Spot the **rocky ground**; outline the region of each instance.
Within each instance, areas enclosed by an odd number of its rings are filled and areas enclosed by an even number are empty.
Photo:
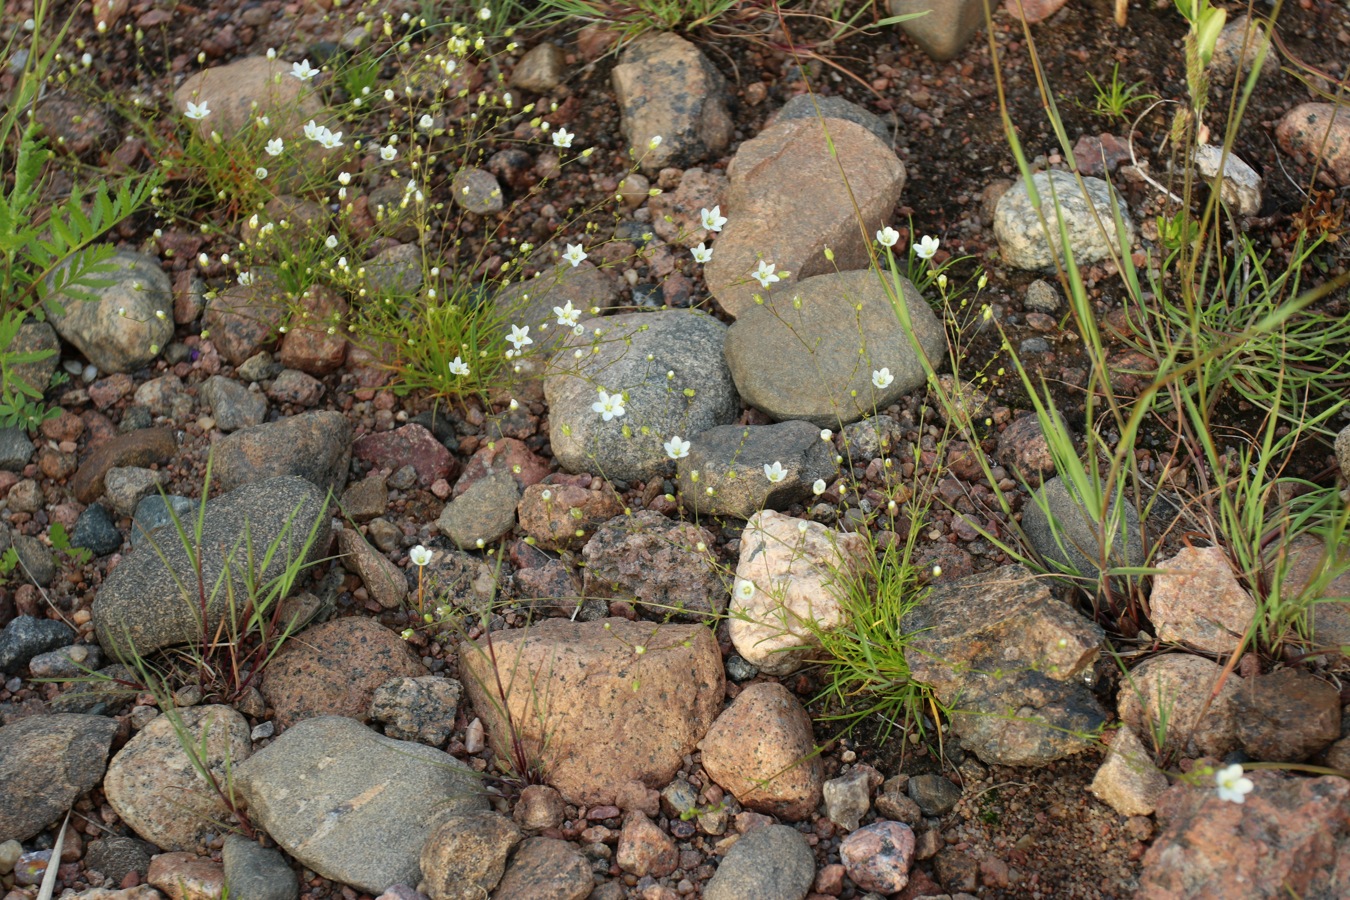
[[[952,318],[968,368],[991,374],[1008,363],[983,308],[1034,372],[1058,383],[1067,421],[1081,427],[1086,364],[1001,132],[988,46],[955,2],[927,23],[824,44],[818,25],[793,34],[819,55],[793,57],[773,20],[749,19],[742,32],[653,37],[616,52],[599,29],[526,29],[496,64],[506,84],[575,136],[569,149],[526,125],[435,189],[466,212],[465,249],[543,274],[485,299],[534,334],[519,377],[452,405],[398,387],[378,350],[282,316],[277,276],[223,264],[241,237],[196,227],[215,213],[134,219],[118,232],[114,274],[90,302],[24,325],[17,347],[58,351],[26,371],[61,411],[33,431],[0,429],[0,537],[20,563],[0,589],[0,883],[10,900],[35,896],[68,809],[57,890],[98,898],[294,898],[669,898],[1346,896],[1350,879],[1350,785],[1298,765],[1350,770],[1344,657],[1228,660],[1256,604],[1213,549],[1169,540],[1142,639],[1092,615],[1081,594],[1030,573],[983,536],[1007,527],[967,443],[943,437],[916,348],[942,358],[952,334],[915,292],[911,341],[867,266],[870,234],[893,225],[901,244],[932,234],[954,284],[984,270],[989,284]],[[328,59],[359,44],[361,10],[265,0],[234,5],[95,4],[110,36],[82,9],[68,39],[90,49],[94,93],[51,90],[36,117],[64,154],[49,187],[57,195],[73,173],[145,166],[149,138],[125,133],[110,93],[180,112],[320,118],[333,97],[290,77],[292,61]],[[1130,125],[1096,116],[1084,71],[1121,75],[1168,99],[1182,96],[1181,23],[1168,4],[1133,4],[1123,31],[1097,3],[1025,4],[1082,171],[1111,177],[1141,260],[1156,246],[1164,114]],[[841,735],[812,629],[842,625],[825,581],[901,539],[922,489],[937,495],[914,556],[930,591],[904,618],[906,664],[935,700],[918,723],[869,720]],[[1269,62],[1233,151],[1253,167],[1229,180],[1243,223],[1278,251],[1295,223],[1325,116],[1293,69],[1329,85],[1346,77],[1350,14],[1342,5],[1292,2],[1278,24],[1283,71]],[[991,378],[970,401],[988,423],[978,436],[1038,553],[1063,557],[1039,509],[1017,490],[1028,479],[1072,531],[1075,509],[1013,379]],[[1057,179],[1064,161],[1043,118],[1020,21],[1001,7],[993,19],[1013,116],[1031,155]],[[1101,314],[1119,310],[1119,282],[1085,219],[1068,225]],[[1350,120],[1326,142],[1320,203],[1337,218],[1350,182]],[[370,271],[422,279],[417,233],[370,243]],[[350,188],[365,210],[402,192],[371,148]],[[1350,439],[1305,450],[1292,467],[1327,484],[1350,467]],[[1283,771],[1251,771],[1244,803],[1223,798],[1207,765],[1272,762]],[[271,640],[230,630],[230,598],[248,595],[247,569]],[[343,285],[304,297],[312,314],[355,314],[362,299]],[[332,209],[291,196],[263,215],[333,225]],[[1350,645],[1344,604],[1317,607],[1319,639]],[[1082,216],[1113,203],[1105,181],[1089,178],[1089,194],[1057,181]],[[1227,32],[1217,66],[1230,77],[1240,62],[1242,22]],[[1345,270],[1346,244],[1336,237],[1319,258],[1319,279]],[[133,647],[168,679],[153,684],[126,652]],[[568,216],[619,196],[617,212]],[[762,260],[783,279],[749,280]],[[1143,553],[1136,515],[1127,552]]]

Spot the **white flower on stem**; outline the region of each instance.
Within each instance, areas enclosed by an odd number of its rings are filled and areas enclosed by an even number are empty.
[[[748,580],[739,580],[735,589],[735,593],[738,598],[743,601],[747,601],[753,597],[756,589],[753,582]]]
[[[887,366],[875,371],[872,374],[872,382],[875,387],[879,389],[885,389],[894,381],[894,377]]]
[[[409,558],[412,563],[420,568],[425,566],[431,562],[432,558],[432,551],[420,544],[413,547],[409,552]]]
[[[563,259],[571,264],[574,268],[579,265],[582,261],[588,258],[581,244],[568,244],[565,251],[562,255]]]
[[[392,88],[387,88],[384,92],[383,96],[386,101],[390,102],[394,101],[396,95]]]
[[[704,229],[715,232],[720,232],[727,222],[727,218],[721,215],[720,209],[720,205],[716,205],[710,209],[705,208],[701,209],[701,224]]]
[[[533,339],[529,337],[529,326],[522,327],[512,324],[511,331],[507,338],[513,345],[516,351],[520,351],[523,346],[534,343]]]
[[[238,284],[246,286],[252,284],[254,275],[250,272],[246,271],[239,273],[236,279]]]
[[[676,460],[687,457],[691,445],[689,441],[683,440],[677,435],[671,437],[671,439],[664,443],[664,449],[669,457]]]
[[[601,414],[602,420],[607,422],[617,417],[622,417],[625,413],[622,394],[618,393],[612,395],[603,390],[598,390],[599,399],[591,405],[594,412]]]
[[[329,235],[325,241],[325,245],[329,250],[335,249],[338,245],[338,238],[334,235]]]
[[[713,249],[706,247],[705,242],[700,242],[699,246],[692,248],[691,253],[696,263],[703,264],[709,262],[713,255]]]
[[[386,161],[392,161],[397,157],[398,153],[397,148],[392,145],[387,145],[380,148],[379,154],[382,159]]]
[[[200,104],[189,101],[186,105],[186,109],[184,113],[186,118],[194,120],[200,120],[204,119],[210,114],[210,110],[206,102]]]
[[[821,440],[827,442],[832,440],[833,436],[833,432],[829,429],[822,429],[820,433]]]
[[[752,277],[761,284],[762,287],[768,288],[770,284],[780,282],[779,276],[774,274],[776,266],[760,259],[757,270],[752,273]]]
[[[451,374],[462,377],[470,375],[470,367],[464,362],[460,356],[456,356],[454,360],[450,362],[448,367]]]
[[[554,306],[553,311],[557,318],[558,325],[565,327],[575,327],[578,323],[581,311],[574,308],[569,299],[563,307]]]
[[[915,255],[924,260],[929,260],[933,258],[940,246],[940,241],[936,238],[925,234],[921,239],[914,247]]]
[[[771,483],[778,483],[784,480],[787,474],[780,461],[776,461],[771,464],[765,464],[763,468],[766,479]]]
[[[492,11],[489,7],[485,6],[479,9],[478,14],[479,19],[485,21],[489,20],[492,16]]]
[[[1253,782],[1244,776],[1243,767],[1239,764],[1232,764],[1215,772],[1215,779],[1217,792],[1220,799],[1240,804],[1244,802],[1246,794],[1251,792],[1254,788]]]
[[[312,79],[317,75],[319,70],[312,68],[309,63],[308,58],[293,64],[291,70],[292,76],[302,81],[308,81]]]
[[[824,493],[827,488],[827,485],[824,479],[817,479],[812,486],[813,494],[819,496]]]
[[[885,247],[892,247],[899,241],[899,233],[890,226],[886,226],[876,232],[876,237],[879,243]]]
[[[650,149],[655,149],[660,146],[663,140],[662,135],[655,135],[649,140],[648,145]]]
[[[260,166],[255,169],[255,177],[259,180],[263,180],[267,178],[269,173],[267,168]]]
[[[567,131],[564,127],[560,127],[552,136],[552,142],[555,147],[565,149],[571,147],[575,134]]]
[[[271,156],[275,157],[281,155],[284,151],[284,141],[280,138],[276,138],[268,141],[265,148],[266,152]]]
[[[303,132],[306,138],[313,141],[319,140],[321,128],[312,118],[303,128]]]
[[[318,143],[326,149],[335,149],[343,145],[341,139],[344,132],[333,132],[325,127],[319,132]]]
[[[432,116],[428,114],[424,114],[419,120],[418,125],[422,130],[431,130],[434,124]]]

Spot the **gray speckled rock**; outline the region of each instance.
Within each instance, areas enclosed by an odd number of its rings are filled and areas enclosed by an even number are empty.
[[[0,793],[0,841],[27,840],[60,819],[77,797],[102,781],[110,745],[117,730],[117,723],[108,717],[58,713],[21,719],[0,729],[0,781],[5,787]]]
[[[35,448],[25,429],[15,426],[0,429],[0,469],[21,473],[34,453]]]
[[[298,557],[312,528],[318,532],[308,551],[309,562],[323,555],[328,543],[328,523],[323,494],[309,482],[292,476],[252,483],[208,502],[202,538],[204,579],[211,586],[222,574],[228,557],[236,593],[244,590],[241,568],[248,555],[243,539],[247,530],[257,555],[277,540],[283,547],[259,576],[262,583],[278,576],[290,558]],[[176,533],[167,535],[161,530],[158,551],[153,547],[139,547],[108,575],[93,604],[92,617],[100,644],[115,656],[133,646],[142,654],[195,638],[200,632],[195,593],[189,602],[180,589],[176,574],[192,572],[188,553]],[[208,606],[207,629],[214,629],[226,609],[226,590],[217,591]]]
[[[260,393],[255,393],[239,382],[223,376],[216,375],[208,379],[199,390],[199,394],[210,408],[218,429],[227,433],[243,428],[262,424],[266,416],[268,406],[266,398]]]
[[[778,420],[801,419],[830,429],[878,412],[926,382],[924,369],[898,319],[885,286],[876,274],[861,270],[812,277],[778,290],[764,307],[752,307],[727,331],[726,358],[737,387],[745,401]],[[902,289],[919,344],[938,368],[946,352],[945,330],[915,287],[902,278]],[[893,379],[884,389],[875,386],[872,373],[887,368]]]
[[[22,325],[9,349],[16,353],[50,352],[48,356],[40,360],[14,366],[10,371],[11,375],[22,379],[30,386],[39,391],[45,391],[49,385],[58,365],[60,356],[60,344],[56,333],[48,323],[29,320]]]
[[[743,900],[747,898],[773,898],[777,900],[802,900],[810,890],[815,876],[814,855],[804,836],[795,829],[784,825],[769,825],[754,830],[739,838],[727,853],[704,892],[704,900]]]
[[[1093,177],[1083,177],[1086,194],[1072,174],[1058,170],[1036,173],[1033,177],[1050,234],[1045,233],[1031,201],[1025,181],[1021,179],[1000,198],[994,214],[994,229],[1004,263],[1018,268],[1030,270],[1051,270],[1055,264],[1055,255],[1061,253],[1061,238],[1056,211],[1056,203],[1063,218],[1076,263],[1081,266],[1101,261],[1121,252],[1111,206],[1111,189],[1106,181]],[[1128,242],[1132,245],[1135,230],[1126,204],[1117,197],[1116,201],[1124,223]],[[1056,195],[1051,197],[1051,184]]]
[[[18,616],[9,622],[0,633],[0,674],[15,674],[24,671],[32,657],[70,645],[76,638],[75,632],[63,622],[26,616]]]
[[[1022,527],[1032,547],[1048,561],[1090,579],[1084,583],[1090,591],[1101,576],[1101,527],[1060,476],[1044,482],[1024,507]],[[1107,566],[1140,566],[1145,558],[1138,513],[1128,499],[1121,515],[1121,532],[1115,535]]]
[[[223,854],[223,862],[225,878],[230,887],[231,895],[252,900],[294,900],[298,895],[298,883],[295,873],[280,852],[272,848],[265,847],[239,834],[230,834],[226,836]]]
[[[73,262],[68,262],[47,280],[53,294],[46,304],[49,320],[59,334],[78,349],[102,372],[130,372],[150,362],[173,338],[173,299],[170,279],[153,257],[127,250],[118,250],[105,264],[112,270],[84,276],[86,281],[96,277],[100,284],[96,287],[83,287],[76,289],[92,298],[85,300],[72,295],[71,289],[60,290],[61,281],[72,274]]]
[[[869,130],[888,146],[892,144],[893,128],[879,116],[842,97],[804,94],[798,94],[789,99],[766,123],[765,128],[784,122],[796,119],[826,117],[850,121]]]
[[[544,387],[550,410],[550,437],[555,456],[564,468],[626,481],[647,479],[668,469],[670,460],[663,445],[671,436],[693,434],[734,421],[741,406],[722,351],[727,327],[700,311],[670,311],[634,313],[585,321],[586,334],[570,335],[553,359]],[[624,396],[624,415],[606,422],[592,407],[598,400],[597,389]],[[602,329],[598,354],[590,352],[596,328]],[[575,359],[573,349],[582,350],[582,359]]]
[[[667,166],[689,166],[709,156],[720,156],[730,144],[734,125],[725,101],[725,79],[694,44],[671,32],[655,32],[640,37],[628,44],[611,76],[622,115],[622,131],[634,158],[645,172],[654,173]],[[661,137],[659,146],[651,147],[653,137]]]
[[[462,494],[447,504],[437,522],[437,528],[461,549],[473,549],[495,542],[512,529],[516,522],[516,509],[521,493],[520,487],[509,471],[497,471],[477,480]]]
[[[417,884],[422,878],[419,856],[430,833],[449,818],[489,807],[476,774],[453,757],[434,749],[381,736],[352,719],[331,716],[302,720],[235,769],[236,782],[254,820],[287,852],[318,874],[375,894],[396,883]]]
[[[496,294],[492,301],[499,314],[514,324],[530,327],[532,339],[539,350],[553,349],[568,333],[567,328],[559,326],[554,308],[564,308],[569,303],[584,316],[591,315],[590,309],[608,310],[619,302],[621,294],[618,282],[611,273],[598,268],[587,260],[574,267],[564,261],[536,277],[512,283]]]
[[[834,444],[822,439],[820,429],[810,422],[795,421],[766,426],[729,425],[711,429],[693,437],[688,456],[678,462],[678,479],[683,505],[696,515],[731,516],[746,520],[763,508],[782,510],[811,496],[813,483],[819,478],[831,482],[838,474]],[[779,463],[786,474],[777,482],[770,482],[764,467]],[[699,473],[697,482],[692,479],[695,470]]]

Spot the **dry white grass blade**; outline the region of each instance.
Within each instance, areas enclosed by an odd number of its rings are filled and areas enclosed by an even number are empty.
[[[58,834],[37,896],[37,900],[51,900],[54,890],[63,847],[64,837],[69,821],[69,812]]]

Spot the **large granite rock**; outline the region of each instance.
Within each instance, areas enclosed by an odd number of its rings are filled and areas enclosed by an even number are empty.
[[[263,592],[293,561],[314,562],[327,551],[329,523],[323,494],[313,484],[293,476],[255,482],[207,502],[201,541],[201,571],[207,590],[206,621],[201,622],[193,556],[175,534],[166,538],[161,530],[157,536],[159,547],[141,546],[109,573],[94,601],[91,614],[100,645],[117,657],[133,651],[141,655],[214,632],[227,610],[230,598],[223,579],[227,571],[240,612],[246,593],[244,573],[251,543],[255,561],[274,543],[279,549],[255,577]]]
[[[217,441],[214,448],[213,479],[223,490],[230,491],[243,485],[281,476],[298,476],[338,496],[346,482],[352,449],[350,421],[341,413],[333,411],[315,411],[241,429]]]
[[[173,338],[173,298],[171,281],[153,257],[127,250],[117,250],[93,272],[81,272],[83,257],[77,256],[63,264],[48,279],[48,288],[52,293],[46,302],[47,318],[59,334],[83,353],[90,362],[103,372],[130,372],[150,362]]]
[[[117,729],[117,721],[101,716],[58,713],[24,718],[0,729],[0,783],[6,787],[0,792],[0,843],[11,840],[26,841],[59,820],[78,797],[102,781],[110,746]]]
[[[994,213],[994,230],[1004,262],[1017,268],[1031,270],[1050,270],[1054,268],[1057,255],[1062,261],[1062,240],[1059,222],[1063,220],[1076,265],[1086,266],[1130,251],[1135,232],[1128,208],[1103,179],[1084,176],[1082,188],[1073,174],[1058,169],[1035,173],[1033,180],[1045,220],[1045,229],[1034,207],[1025,180],[1020,180],[999,199]],[[1125,245],[1121,246],[1112,205],[1113,200],[1125,227]]]

